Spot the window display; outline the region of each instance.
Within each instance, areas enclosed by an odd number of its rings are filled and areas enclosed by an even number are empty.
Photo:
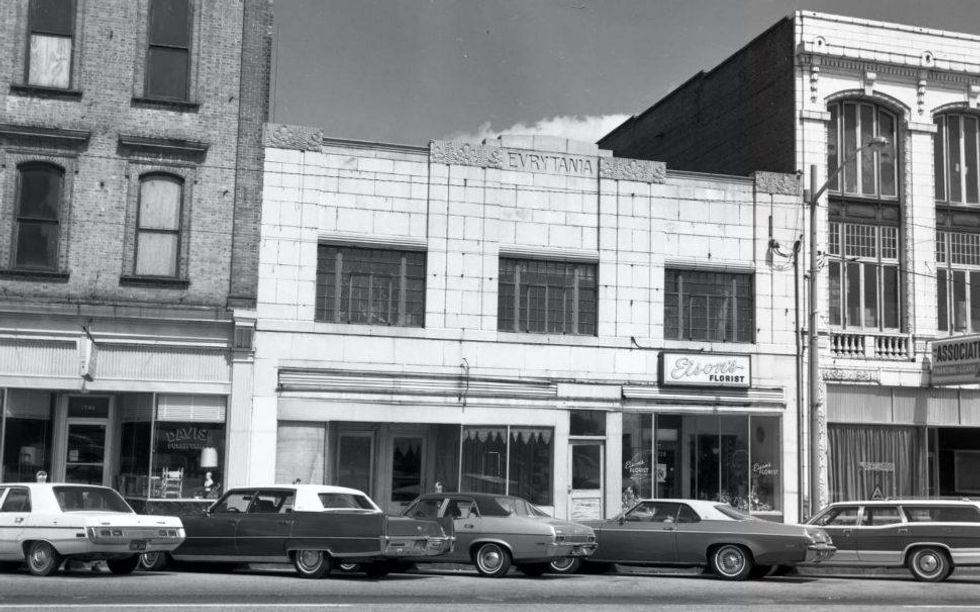
[[[52,472],[51,457],[51,449],[53,426],[53,395],[42,391],[11,389],[7,391],[7,402],[3,407],[2,422],[3,455],[1,459],[0,482],[33,482],[38,471]]]

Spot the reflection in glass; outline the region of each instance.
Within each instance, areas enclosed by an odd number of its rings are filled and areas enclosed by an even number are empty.
[[[394,437],[393,441],[392,470],[392,488],[391,501],[396,502],[410,502],[421,493],[422,437]]]
[[[507,452],[507,428],[471,427],[463,427],[461,489],[467,491],[506,494],[507,484],[505,477]]]

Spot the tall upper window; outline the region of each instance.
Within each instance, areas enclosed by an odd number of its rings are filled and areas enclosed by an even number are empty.
[[[73,0],[31,0],[29,22],[29,48],[27,72],[27,84],[32,85],[68,89],[71,84],[71,69],[73,44],[75,4]]]
[[[937,214],[936,254],[937,272],[937,309],[939,329],[953,333],[980,333],[980,214],[939,210]]]
[[[60,230],[60,213],[64,173],[62,169],[54,165],[43,163],[30,163],[19,166],[18,203],[16,223],[16,248],[14,261],[15,267],[48,270],[55,270],[58,266],[58,245]]]
[[[664,336],[669,339],[695,340],[725,342],[754,342],[754,299],[753,276],[749,274],[666,269],[665,274],[665,295]]]
[[[884,204],[832,202],[830,206],[830,227],[828,243],[829,291],[829,319],[831,325],[872,329],[896,329],[900,327],[899,244],[899,212],[897,206]]]
[[[413,327],[422,327],[424,320],[425,269],[425,252],[324,245],[318,245],[316,305],[315,316],[318,321]]]
[[[957,204],[980,204],[980,179],[978,173],[980,150],[977,140],[980,136],[979,117],[975,115],[949,113],[936,118],[937,130],[934,140],[935,194],[936,200]]]
[[[183,181],[177,177],[160,174],[153,174],[142,177],[140,181],[136,244],[135,274],[142,276],[155,276],[174,277],[178,275],[179,265],[181,215],[183,195]]]
[[[843,163],[843,170],[829,183],[829,231],[828,240],[829,302],[829,321],[831,325],[872,330],[897,330],[901,323],[900,294],[900,226],[899,185],[895,151],[898,140],[897,115],[882,107],[865,101],[843,101],[830,105],[831,123],[828,133],[828,175]],[[883,151],[869,147],[855,153],[875,137],[885,137],[892,145]]]
[[[897,123],[895,114],[871,103],[846,101],[830,105],[831,124],[828,134],[828,175],[847,159],[846,164],[840,174],[830,180],[829,191],[847,196],[894,198],[898,197],[896,157],[891,153],[896,143]],[[854,153],[874,137],[886,137],[891,144],[890,150],[878,151],[872,148],[865,148],[855,158]]]
[[[596,309],[597,287],[595,264],[501,258],[500,263],[498,301],[498,329],[504,331],[586,335],[596,335]]]
[[[150,0],[145,93],[146,97],[179,100],[187,100],[190,65],[191,21],[191,8],[188,0]]]

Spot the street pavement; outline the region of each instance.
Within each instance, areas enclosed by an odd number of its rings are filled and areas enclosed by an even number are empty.
[[[0,574],[0,612],[11,610],[130,610],[148,612],[162,610],[281,610],[289,612],[326,609],[430,611],[434,609],[478,611],[508,609],[525,611],[666,609],[671,610],[848,610],[980,610],[980,571],[959,571],[943,584],[915,583],[904,571],[857,575],[844,573],[779,577],[736,583],[723,581],[694,570],[667,571],[624,568],[617,574],[527,577],[515,571],[503,579],[480,578],[472,569],[438,569],[442,565],[376,579],[357,574],[340,574],[321,580],[298,579],[289,566],[265,566],[226,573],[168,571],[117,576],[107,572],[77,569],[47,578],[32,577],[23,570]]]

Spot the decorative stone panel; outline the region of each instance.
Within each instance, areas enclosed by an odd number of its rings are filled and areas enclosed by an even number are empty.
[[[318,128],[280,124],[266,124],[265,129],[265,140],[264,145],[268,147],[306,151],[319,151],[323,141],[323,131]]]
[[[801,191],[800,177],[794,174],[777,173],[761,171],[758,171],[753,174],[757,190],[764,193],[784,195],[799,195]]]
[[[831,368],[821,370],[821,378],[825,381],[840,382],[880,384],[881,380],[881,375],[879,370],[866,370],[846,368]]]
[[[455,141],[440,141],[432,140],[430,144],[430,160],[435,163],[440,163],[448,165],[462,165],[486,168],[503,168],[503,155],[500,147],[494,146]]]
[[[663,162],[625,158],[610,157],[600,159],[600,178],[623,180],[662,184],[666,182],[666,164]]]

